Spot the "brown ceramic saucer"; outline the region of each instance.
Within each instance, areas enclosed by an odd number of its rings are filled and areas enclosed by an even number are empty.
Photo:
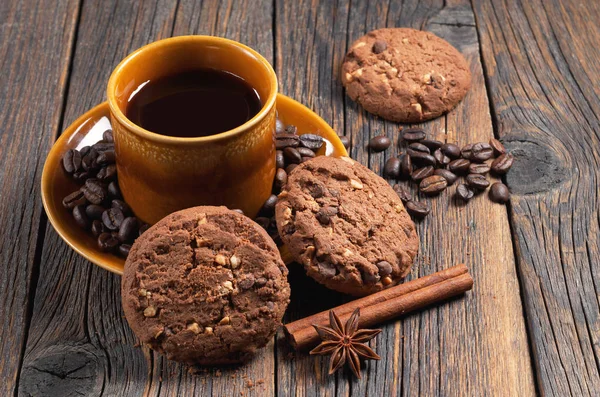
[[[100,251],[97,247],[96,240],[89,232],[81,230],[75,223],[70,212],[62,206],[62,201],[65,196],[78,189],[78,185],[63,171],[61,161],[63,154],[70,149],[91,145],[100,140],[104,131],[111,127],[109,117],[109,105],[105,102],[90,110],[76,120],[65,130],[51,149],[44,166],[42,177],[42,201],[50,222],[63,240],[77,252],[88,260],[105,269],[118,274],[123,272],[124,260],[118,256]],[[325,138],[326,144],[317,154],[331,156],[346,156],[347,152],[337,135],[329,125],[315,113],[300,103],[282,94],[278,94],[276,105],[278,116],[286,125],[291,124],[297,126],[299,134],[308,133],[316,134]],[[284,247],[280,247],[282,257],[286,263],[293,261]]]

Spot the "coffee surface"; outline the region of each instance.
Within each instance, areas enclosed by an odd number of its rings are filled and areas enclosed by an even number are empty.
[[[233,74],[213,69],[198,69],[156,79],[141,85],[129,100],[125,115],[134,123],[152,132],[163,135],[178,137],[198,137],[214,135],[233,129],[245,123],[257,114],[263,105],[257,93],[245,80]]]

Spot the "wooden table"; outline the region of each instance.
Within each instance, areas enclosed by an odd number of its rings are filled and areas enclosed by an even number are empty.
[[[600,215],[599,211],[600,181],[600,3],[596,1],[537,0],[519,1],[448,0],[371,2],[254,0],[234,1],[171,1],[11,0],[0,2],[0,251],[3,269],[0,278],[0,395],[225,395],[320,395],[529,396],[591,396],[600,394]],[[452,42],[469,59],[474,85],[461,105],[447,116],[422,125],[432,137],[463,144],[500,136],[518,160],[506,180],[513,194],[509,206],[496,205],[482,195],[463,207],[452,199],[453,188],[431,201],[432,215],[417,225],[422,245],[410,279],[462,262],[469,266],[475,280],[474,290],[465,297],[385,325],[383,333],[371,344],[383,360],[368,363],[362,381],[353,380],[347,371],[327,377],[325,361],[293,352],[280,335],[248,365],[196,374],[138,345],[123,317],[119,294],[121,278],[89,263],[71,250],[49,225],[40,201],[40,176],[45,157],[59,133],[79,115],[104,99],[108,76],[115,65],[130,52],[147,43],[173,35],[202,34],[225,36],[250,45],[272,62],[279,77],[279,90],[311,107],[340,132],[352,137],[352,156],[378,172],[397,148],[377,155],[364,149],[370,137],[383,133],[398,141],[397,125],[371,116],[346,97],[339,78],[340,63],[350,43],[373,28],[401,26],[429,30]],[[315,284],[294,267],[290,270],[293,295],[285,322],[341,303],[344,298]]]

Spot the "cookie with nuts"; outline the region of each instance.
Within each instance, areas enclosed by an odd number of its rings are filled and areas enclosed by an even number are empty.
[[[368,111],[386,119],[398,122],[413,123],[428,120],[439,116],[454,108],[466,94],[471,85],[471,76],[467,62],[461,53],[447,42],[432,33],[408,28],[385,28],[372,31],[354,42],[345,57],[342,67],[342,82],[346,89],[346,94]]]
[[[168,359],[191,364],[209,365],[235,363],[247,360],[259,348],[265,346],[275,333],[289,301],[290,290],[287,280],[287,270],[273,241],[261,227],[245,216],[225,208],[204,206],[192,208],[174,213],[161,220],[136,240],[126,261],[122,282],[122,302],[127,321],[136,335],[153,349],[166,355]]]
[[[320,156],[299,165],[290,175],[286,186],[280,194],[276,209],[276,218],[279,233],[295,260],[304,265],[308,275],[331,289],[357,296],[366,295],[394,285],[408,274],[418,249],[418,239],[414,225],[398,196],[386,181],[359,163],[347,157],[337,158]]]

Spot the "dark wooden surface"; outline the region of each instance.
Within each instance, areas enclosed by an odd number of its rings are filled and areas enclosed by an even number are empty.
[[[365,0],[333,1],[230,0],[226,1],[102,1],[75,0],[50,2],[13,0],[0,2],[0,223],[0,256],[4,268],[0,275],[0,395],[281,395],[420,395],[459,396],[506,395],[591,396],[600,394],[600,220],[598,196],[600,192],[600,49],[600,4],[595,1],[485,1],[451,0],[369,2]],[[462,207],[452,199],[453,188],[430,202],[433,214],[417,225],[422,246],[410,279],[462,262],[470,266],[476,288],[464,298],[391,322],[371,345],[383,358],[367,364],[362,381],[353,380],[346,371],[327,377],[325,361],[293,352],[280,335],[250,363],[242,367],[211,369],[195,374],[139,345],[124,320],[119,298],[120,278],[85,261],[66,246],[47,222],[39,196],[41,166],[56,136],[81,113],[103,100],[108,76],[116,64],[131,51],[147,43],[173,35],[210,34],[232,38],[252,46],[272,62],[278,75],[280,91],[310,106],[338,131],[352,137],[352,156],[377,171],[398,149],[371,155],[364,147],[369,138],[384,132],[396,142],[398,125],[370,116],[345,96],[338,75],[343,56],[351,42],[373,28],[403,26],[433,31],[460,49],[470,62],[474,85],[460,107],[446,116],[422,125],[433,137],[461,144],[500,136],[518,158],[507,182],[513,193],[509,207],[493,204],[483,196]],[[285,322],[336,305],[346,299],[321,287],[291,266],[292,301]]]

